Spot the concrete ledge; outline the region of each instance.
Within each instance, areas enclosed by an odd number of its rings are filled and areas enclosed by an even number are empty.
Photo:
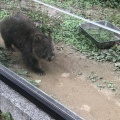
[[[4,112],[10,112],[11,114],[14,119],[15,120],[55,120],[52,118],[47,114],[41,110],[39,109],[32,103],[18,93],[12,89],[0,80],[0,109]]]

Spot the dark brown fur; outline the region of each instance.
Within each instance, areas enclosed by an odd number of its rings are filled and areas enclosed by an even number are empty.
[[[2,21],[1,26],[1,34],[4,41],[5,45],[7,49],[13,50],[12,45],[13,45],[21,51],[23,59],[26,65],[30,68],[35,72],[42,74],[40,75],[44,74],[44,72],[39,65],[37,58],[37,57],[46,59],[50,61],[52,56],[54,55],[53,53],[53,49],[52,40],[50,34],[47,36],[43,33],[39,31],[31,20],[26,16],[21,13],[17,13],[17,14],[11,17],[9,17]]]

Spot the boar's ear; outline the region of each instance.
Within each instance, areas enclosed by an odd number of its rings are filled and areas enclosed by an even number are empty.
[[[36,33],[35,35],[34,33],[34,41],[39,41],[39,43],[42,39],[42,35],[40,33]]]

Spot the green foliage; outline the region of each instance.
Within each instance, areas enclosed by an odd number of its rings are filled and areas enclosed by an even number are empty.
[[[117,8],[115,7],[120,8],[120,1],[118,0],[85,0],[87,1],[83,0],[41,0],[44,2],[52,4],[58,6],[58,7],[67,8],[72,6],[73,7],[79,8],[80,7],[88,8],[92,5],[101,5],[103,7],[108,7]]]
[[[88,58],[91,59],[95,59],[97,61],[101,61],[99,62],[106,61],[107,61],[115,63],[120,61],[120,46],[116,45],[110,49],[102,50],[97,51],[99,52],[92,52],[88,53]]]
[[[100,89],[102,89],[106,88],[112,91],[116,91],[116,88],[114,84],[112,83],[114,82],[109,82],[102,77],[98,76],[95,72],[91,72],[89,76],[88,75],[88,79]]]
[[[20,75],[24,77],[24,76],[27,77],[25,76],[29,77],[30,76],[30,72],[27,71],[23,69],[21,69],[17,71],[17,74]]]
[[[7,17],[11,15],[8,11],[3,10],[5,11],[0,10],[0,20],[5,19],[3,18]]]
[[[17,61],[10,58],[11,54],[11,52],[4,49],[0,46],[0,64],[2,64],[8,67],[12,65],[17,62]]]
[[[1,109],[0,112],[0,120],[14,120],[12,117],[10,112],[2,113]]]
[[[120,1],[118,0],[98,0],[98,2],[100,2],[103,7],[108,7],[117,8],[115,7],[120,8]]]
[[[119,12],[115,12],[109,16],[108,15],[108,19],[107,17],[108,21],[110,21],[114,24],[120,28],[120,12],[118,13]]]
[[[113,65],[115,65],[115,71],[120,71],[120,62],[117,62]]]
[[[39,87],[39,84],[37,83],[33,80],[28,80],[28,82],[29,82],[33,85],[37,87]]]
[[[66,0],[42,0],[42,1],[47,3],[58,7],[66,10],[77,15],[82,16],[87,19],[89,19],[97,21],[102,19],[103,21],[104,19],[113,23],[119,27],[120,27],[120,19],[119,21],[120,15],[120,11],[119,13],[120,7],[120,2],[117,0],[85,0],[87,1],[83,0],[68,0],[70,1]],[[116,4],[118,5],[115,5]]]

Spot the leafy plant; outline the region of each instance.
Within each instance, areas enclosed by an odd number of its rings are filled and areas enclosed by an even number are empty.
[[[120,1],[118,0],[98,0],[98,2],[99,2],[105,7],[112,7],[113,8],[120,7]]]
[[[115,66],[115,71],[120,71],[120,62],[118,62],[114,64]]]
[[[93,83],[97,83],[95,85],[99,88],[101,89],[106,88],[110,89],[112,91],[116,91],[116,88],[114,84],[112,83],[114,82],[109,82],[102,77],[101,77],[96,74],[94,73],[96,72],[91,72],[89,76],[88,75],[88,79]]]
[[[2,64],[8,67],[9,67],[13,64],[17,62],[15,59],[11,59],[10,56],[11,56],[11,52],[4,49],[0,46],[0,64]]]
[[[34,86],[39,87],[39,84],[33,80],[28,80],[28,82],[29,82],[34,85]]]
[[[1,109],[0,111],[0,120],[14,120],[12,117],[11,113],[10,112],[2,113]]]
[[[30,74],[31,73],[23,69],[21,69],[17,71],[17,74],[23,76],[27,76],[28,78]]]
[[[114,49],[115,45],[113,48],[104,50],[100,50],[97,52],[92,52],[88,53],[88,58],[91,59],[95,59],[97,61],[101,61],[99,62],[103,61],[107,61],[115,63],[115,62],[119,62],[120,60],[120,50],[119,46],[117,47],[115,48],[117,49]]]
[[[5,19],[3,18],[7,17],[11,15],[8,11],[4,10],[5,11],[0,11],[0,20]]]

